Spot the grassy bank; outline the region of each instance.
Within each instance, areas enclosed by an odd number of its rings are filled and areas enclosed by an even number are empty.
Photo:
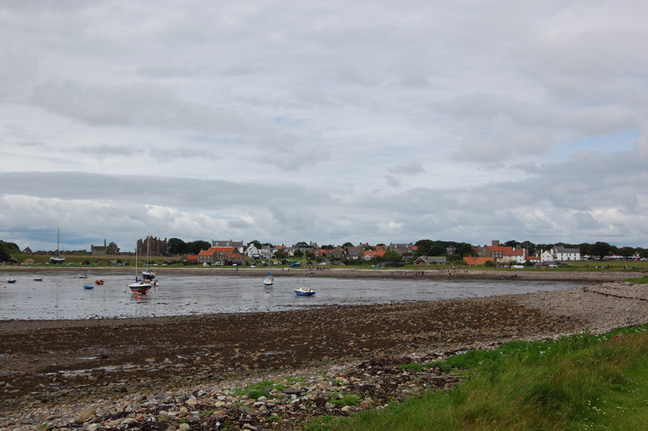
[[[464,382],[450,390],[430,393],[414,398],[403,404],[389,406],[385,409],[362,412],[349,418],[338,420],[323,418],[307,426],[308,431],[400,430],[541,430],[645,430],[648,419],[648,327],[612,331],[607,334],[594,336],[583,334],[549,342],[511,342],[490,351],[473,351],[452,357],[442,365],[465,377]],[[412,364],[411,367],[430,366],[435,364]]]

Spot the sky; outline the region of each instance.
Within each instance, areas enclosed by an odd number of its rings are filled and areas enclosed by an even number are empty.
[[[648,1],[565,0],[350,1],[270,0],[241,2],[208,0],[58,1],[3,0],[0,4],[0,239],[36,250],[55,250],[59,230],[65,251],[114,242],[124,251],[133,250],[137,239],[151,236],[189,240],[238,240],[290,245],[303,240],[323,245],[411,243],[424,239],[490,244],[492,240],[527,240],[537,244],[604,242],[619,246],[648,247],[648,25]]]

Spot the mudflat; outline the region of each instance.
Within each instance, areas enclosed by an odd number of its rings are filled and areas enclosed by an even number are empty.
[[[640,325],[648,322],[648,287],[618,281],[633,275],[617,274],[616,281],[607,281],[608,272],[601,282],[590,274],[569,280],[586,280],[582,288],[532,294],[427,302],[416,302],[363,306],[338,306],[287,312],[230,314],[132,319],[109,319],[74,321],[0,321],[0,407],[7,412],[73,403],[77,400],[107,399],[120,393],[141,393],[143,397],[155,391],[239,381],[266,375],[316,368],[324,370],[328,367],[386,357],[410,355],[431,357],[465,349],[492,346],[509,340],[550,338],[586,331],[594,333],[622,326]]]

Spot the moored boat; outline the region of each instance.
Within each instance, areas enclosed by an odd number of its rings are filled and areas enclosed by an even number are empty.
[[[315,295],[315,291],[309,288],[301,287],[297,289],[294,289],[295,294],[298,296],[311,296]]]
[[[94,289],[94,285],[84,285],[84,289]]]
[[[140,295],[146,295],[153,286],[153,281],[151,280],[139,279],[137,274],[138,258],[137,247],[136,245],[135,262],[135,282],[127,285],[133,294]]]
[[[142,295],[146,295],[149,291],[152,286],[152,284],[150,281],[140,280],[130,284],[128,286],[133,294]]]
[[[142,274],[142,278],[145,280],[153,280],[156,276],[155,272],[151,271],[153,270],[148,270],[143,271]]]
[[[274,279],[271,273],[269,272],[267,276],[264,278],[263,282],[265,287],[272,287],[274,284]]]
[[[17,282],[17,280],[15,279],[7,279],[7,283],[13,284]]]
[[[57,248],[55,256],[51,256],[49,260],[51,264],[61,264],[65,262],[65,258],[61,256],[60,255],[60,232],[61,231],[57,230]]]
[[[302,285],[299,289],[294,289],[295,294],[298,296],[313,296],[315,295],[315,291],[310,288],[306,288],[306,272],[305,257],[306,253],[304,251],[303,256],[303,260],[302,264],[303,272]]]

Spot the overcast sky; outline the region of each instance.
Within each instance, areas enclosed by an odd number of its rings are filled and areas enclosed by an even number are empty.
[[[113,241],[123,250],[133,250],[137,239],[150,235],[187,241],[229,239],[290,245],[301,240],[322,244],[413,242],[421,239],[465,241],[475,245],[514,239],[537,243],[605,241],[615,245],[648,247],[648,1],[573,1],[301,1],[45,1],[7,0],[0,2],[0,238],[35,250],[56,248],[56,230],[60,229],[65,250],[78,249]]]

